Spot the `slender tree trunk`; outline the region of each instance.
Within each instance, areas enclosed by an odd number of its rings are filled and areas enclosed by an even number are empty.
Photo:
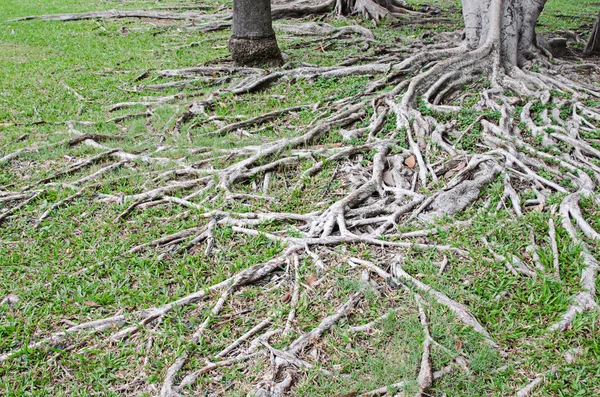
[[[592,31],[588,42],[584,51],[584,54],[587,55],[600,54],[600,12],[598,18]]]
[[[232,36],[229,42],[229,49],[233,59],[236,64],[244,66],[277,66],[283,63],[281,53],[278,47],[274,31],[272,27],[271,8],[270,0],[234,0],[233,15],[233,29]]]
[[[501,61],[505,67],[510,67],[520,65],[535,54],[537,45],[535,29],[538,18],[547,0],[463,0],[463,12],[467,45],[473,49],[489,44],[497,45]]]

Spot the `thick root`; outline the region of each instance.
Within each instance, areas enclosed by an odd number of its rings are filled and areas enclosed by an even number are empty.
[[[165,146],[153,153],[135,154],[118,148],[119,137],[85,133],[73,122],[66,123],[74,138],[61,142],[63,146],[85,144],[99,153],[76,162],[50,176],[40,177],[22,190],[0,192],[0,222],[6,222],[34,206],[47,189],[58,185],[74,191],[36,216],[38,226],[74,199],[97,200],[111,204],[127,204],[117,221],[153,207],[170,205],[201,220],[196,226],[131,247],[129,255],[158,251],[161,260],[200,248],[209,256],[218,244],[215,230],[230,228],[233,238],[243,236],[262,237],[281,244],[285,252],[273,259],[240,272],[218,284],[162,306],[77,325],[27,346],[31,349],[55,345],[68,335],[116,329],[111,340],[119,341],[160,320],[174,308],[196,303],[215,293],[210,312],[189,339],[190,345],[200,344],[235,293],[288,265],[290,310],[281,321],[270,313],[257,319],[200,368],[188,368],[193,348],[175,357],[164,378],[161,396],[176,396],[207,373],[236,363],[271,358],[273,365],[260,382],[251,385],[258,396],[282,396],[290,392],[306,370],[318,367],[304,356],[307,350],[355,309],[363,299],[363,290],[349,297],[315,327],[281,349],[273,348],[268,339],[293,334],[300,312],[296,310],[306,288],[299,277],[301,254],[325,274],[329,265],[320,251],[325,246],[363,244],[396,254],[400,250],[420,249],[437,252],[441,278],[456,257],[471,257],[463,248],[434,243],[435,234],[450,228],[435,229],[429,224],[437,217],[460,215],[480,200],[488,185],[500,182],[500,201],[479,211],[505,210],[522,221],[530,211],[546,211],[555,216],[548,203],[561,193],[560,212],[548,222],[548,234],[541,238],[532,233],[528,259],[501,253],[489,235],[482,239],[491,257],[513,275],[537,282],[539,273],[560,278],[569,264],[559,262],[557,218],[573,243],[582,246],[581,290],[574,293],[571,306],[547,325],[551,331],[568,329],[578,313],[597,308],[595,293],[598,263],[589,244],[600,239],[580,206],[581,196],[599,202],[594,194],[600,181],[600,152],[586,134],[598,128],[600,113],[584,104],[595,92],[551,74],[550,64],[538,74],[498,63],[499,47],[492,39],[477,49],[441,43],[419,49],[404,60],[397,54],[335,67],[291,66],[267,72],[253,68],[237,68],[226,65],[159,71],[159,78],[186,79],[154,86],[136,86],[136,90],[180,87],[199,80],[220,85],[214,92],[149,97],[112,106],[111,111],[142,105],[148,110],[111,119],[115,124],[139,117],[151,118],[155,109],[174,104],[181,107],[174,118],[173,134],[183,134],[191,121],[211,130],[205,135],[255,137],[257,129],[305,110],[322,113],[294,135],[236,149],[187,148],[179,159],[168,157],[177,148]],[[418,312],[425,336],[418,378],[418,395],[426,395],[440,377],[456,368],[455,364],[434,372],[431,355],[434,342],[423,301],[437,302],[453,314],[457,321],[475,330],[492,348],[500,348],[493,335],[458,298],[442,293],[403,270],[401,258],[388,271],[374,263],[355,258],[345,259],[351,267],[365,267],[364,288],[390,285],[416,295]],[[285,81],[383,75],[359,94],[339,100],[325,99],[320,104],[294,106],[243,119],[213,115],[213,108],[223,94],[245,96]],[[289,213],[274,209],[282,200],[274,195],[277,174],[285,172],[286,182],[300,192],[330,166],[333,170],[331,178],[342,183],[336,199],[317,204],[310,213]],[[272,9],[279,17],[317,12],[361,13],[374,21],[410,10],[388,1],[359,0],[355,1],[328,1],[313,7],[297,3]],[[151,172],[148,184],[131,193],[92,194],[111,171],[140,162],[160,170]],[[473,109],[480,114],[460,130],[453,116],[465,100],[462,85],[479,85],[481,73],[489,77]],[[358,34],[373,41],[372,32],[363,28],[337,29],[314,24],[286,28],[289,33],[334,35]],[[388,308],[368,323],[349,328],[354,332],[369,332],[398,309]],[[546,236],[552,253],[552,269],[545,269],[536,250]],[[46,146],[36,145],[1,156],[0,163],[10,163],[23,154]],[[162,10],[160,14],[104,14],[94,17],[172,16]],[[252,212],[232,211],[231,207],[259,203]],[[323,139],[339,130],[344,139],[332,144]],[[537,378],[516,395],[526,395],[543,380]],[[387,387],[361,394],[368,396],[387,394]],[[86,14],[51,18],[62,20],[93,17]],[[18,350],[0,355],[1,362],[20,354]],[[369,280],[368,271],[376,274],[384,282]],[[470,227],[472,221],[462,221],[452,227]],[[395,227],[401,224],[410,229],[400,234]],[[391,386],[402,390],[407,380]],[[178,19],[201,14],[179,14]],[[526,189],[536,196],[522,197]]]

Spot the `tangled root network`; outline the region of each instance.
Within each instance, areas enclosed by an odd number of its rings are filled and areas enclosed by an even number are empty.
[[[245,96],[289,81],[341,78],[348,76],[374,76],[364,91],[348,97],[282,109],[250,119],[221,124],[207,134],[215,137],[250,131],[308,108],[318,114],[294,135],[234,150],[192,146],[184,158],[168,158],[168,149],[142,155],[123,150],[108,136],[83,131],[95,126],[84,121],[70,121],[66,126],[73,135],[69,145],[89,145],[100,152],[19,191],[0,191],[0,200],[4,205],[0,222],[9,222],[25,206],[35,202],[56,181],[101,162],[103,167],[78,179],[61,183],[74,194],[49,206],[39,217],[38,224],[70,201],[84,196],[113,205],[127,203],[116,221],[138,216],[152,207],[171,206],[202,220],[197,226],[132,247],[129,253],[152,252],[170,261],[201,246],[207,256],[215,249],[215,230],[228,227],[235,236],[261,236],[282,246],[281,253],[266,262],[244,269],[219,283],[163,305],[80,324],[30,344],[30,349],[51,345],[77,333],[110,330],[113,341],[131,337],[142,329],[156,329],[168,312],[197,304],[209,304],[210,310],[166,372],[159,395],[178,396],[207,373],[242,362],[270,362],[257,383],[246,386],[257,396],[282,396],[292,390],[305,369],[315,367],[306,353],[330,330],[360,307],[367,291],[388,291],[390,283],[412,296],[424,331],[423,356],[417,380],[420,395],[424,395],[436,379],[467,364],[460,355],[446,368],[432,369],[430,351],[437,343],[430,333],[427,309],[432,301],[454,314],[455,321],[475,331],[493,349],[503,350],[466,305],[424,283],[406,271],[404,251],[415,249],[434,252],[443,260],[441,272],[450,259],[458,261],[471,255],[460,247],[434,244],[426,238],[440,231],[429,224],[442,217],[457,217],[476,204],[480,213],[493,213],[506,206],[518,218],[533,210],[556,213],[574,244],[582,246],[581,292],[572,297],[570,307],[546,325],[549,333],[567,329],[579,313],[596,307],[595,292],[598,263],[590,246],[600,235],[585,218],[579,203],[585,199],[600,204],[596,194],[600,177],[600,153],[586,137],[600,126],[600,113],[588,104],[600,94],[585,82],[564,77],[577,66],[538,57],[538,67],[504,67],[493,44],[473,50],[456,44],[456,35],[445,34],[434,44],[418,47],[406,58],[385,54],[369,63],[331,67],[289,66],[270,71],[222,64],[156,72],[160,77],[173,79],[170,88],[201,80],[217,87],[212,93],[171,95],[112,105],[111,112],[141,105],[148,110],[111,119],[115,123],[151,115],[164,105],[181,104],[173,134],[194,133],[189,123],[200,119],[206,126],[218,119],[211,111],[223,95]],[[359,271],[362,288],[341,300],[337,309],[308,330],[297,329],[296,307],[304,292],[314,290],[297,279],[301,262],[312,262],[322,278],[332,277],[328,263],[339,257],[333,249],[358,243],[383,253],[379,261],[345,256],[344,263]],[[234,338],[202,368],[187,366],[195,344],[213,343],[205,337],[225,306],[238,300],[243,289],[268,281],[280,289],[292,284],[288,312],[254,319],[252,327]],[[292,194],[300,194],[314,179],[334,166],[330,182],[341,181],[346,187],[344,194],[312,213],[279,212],[278,198],[268,195],[274,180],[284,180]],[[157,167],[151,187],[141,187],[137,193],[88,194],[98,188],[97,178],[136,161]],[[490,257],[516,276],[535,279],[542,273],[560,278],[560,265],[548,270],[535,255],[504,257],[485,239]],[[456,116],[469,96],[464,87],[480,89],[474,108],[483,114],[461,131]],[[503,182],[504,194],[497,206],[480,200],[488,184]],[[353,332],[368,332],[393,310],[370,322],[352,327]],[[344,144],[324,145],[329,135],[342,131]],[[238,204],[261,203],[250,212],[236,212],[229,209]],[[475,144],[467,151],[460,143],[476,133]],[[0,158],[5,163],[21,155],[19,151]],[[555,224],[551,221],[550,239],[556,247]],[[471,220],[454,221],[455,227],[469,227]],[[16,350],[0,356],[3,362],[20,353]],[[385,388],[362,394],[368,396],[387,394]],[[290,342],[281,349],[273,347],[275,340]],[[368,37],[370,32],[358,27],[350,30]],[[524,191],[535,192],[535,197],[521,197]],[[325,376],[334,376],[330,370],[321,369]],[[399,234],[398,225],[410,230]]]

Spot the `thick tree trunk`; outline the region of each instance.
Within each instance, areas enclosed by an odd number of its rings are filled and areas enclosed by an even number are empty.
[[[465,24],[465,32],[467,45],[472,49],[478,48],[488,44],[497,46],[502,64],[509,67],[520,65],[526,60],[531,58],[536,53],[536,36],[535,29],[538,18],[547,0],[463,0],[463,13]]]
[[[600,13],[593,29],[591,33],[590,38],[586,46],[584,53],[586,55],[600,54]]]
[[[518,68],[524,66],[525,61],[534,57],[538,51],[535,30],[538,18],[547,0],[462,0],[463,14],[465,25],[464,44],[459,47],[434,51],[417,56],[420,62],[429,62],[439,60],[433,67],[417,76],[412,80],[402,101],[403,105],[414,107],[421,95],[426,102],[439,103],[454,90],[459,88],[461,84],[473,81],[482,74],[498,89],[509,80],[509,85],[516,82],[512,78],[523,72]],[[456,111],[456,108],[446,109]]]
[[[236,64],[244,66],[277,66],[283,63],[281,53],[278,47],[274,31],[272,27],[271,6],[270,0],[234,0],[233,15],[233,28],[232,36],[229,42],[229,49],[233,59]]]

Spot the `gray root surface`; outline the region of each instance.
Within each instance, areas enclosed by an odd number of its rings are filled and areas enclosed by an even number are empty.
[[[396,15],[408,13],[417,13],[406,7],[406,6],[403,2],[399,2],[395,0],[336,0],[335,7],[336,14],[346,16],[348,15],[359,14],[366,18],[376,22],[385,18],[390,18],[394,19]]]
[[[430,238],[438,231],[427,225],[435,217],[460,214],[480,201],[490,183],[500,180],[505,192],[498,206],[483,205],[480,211],[488,212],[505,207],[521,220],[528,211],[549,211],[546,204],[556,192],[563,195],[558,215],[572,242],[582,246],[580,287],[565,314],[560,312],[548,327],[550,332],[567,330],[579,313],[597,308],[596,289],[598,262],[589,246],[600,238],[580,206],[583,197],[599,205],[595,192],[600,182],[600,152],[585,135],[600,126],[600,112],[585,103],[600,96],[593,88],[570,80],[539,55],[534,28],[544,0],[464,0],[465,41],[457,47],[454,36],[433,45],[406,49],[409,54],[395,54],[335,67],[297,66],[271,70],[225,65],[202,66],[156,72],[161,78],[214,79],[220,88],[209,94],[184,94],[150,97],[114,105],[111,111],[143,104],[149,111],[132,117],[150,117],[154,110],[166,105],[181,104],[177,134],[195,117],[213,128],[212,135],[240,134],[289,117],[301,108],[290,108],[243,120],[219,118],[210,113],[222,94],[246,96],[280,82],[361,76],[377,77],[358,95],[336,100],[325,98],[313,110],[318,116],[292,136],[232,149],[189,147],[189,157],[169,158],[168,149],[150,154],[133,154],[118,148],[118,138],[82,133],[75,122],[67,123],[74,145],[87,145],[99,152],[49,177],[41,177],[20,191],[0,191],[0,225],[19,215],[23,206],[35,204],[58,177],[69,179],[76,170],[79,174],[98,162],[104,163],[100,171],[61,184],[73,193],[36,218],[42,223],[69,200],[94,198],[108,204],[126,204],[118,221],[150,208],[167,205],[181,208],[181,215],[193,211],[201,224],[130,248],[131,254],[157,250],[165,258],[185,253],[204,243],[208,255],[216,244],[215,228],[230,227],[234,236],[261,236],[283,245],[283,253],[271,260],[244,270],[218,284],[162,306],[77,325],[30,344],[30,349],[57,344],[69,335],[117,328],[113,340],[121,340],[158,321],[175,308],[190,305],[216,295],[210,312],[188,342],[197,344],[234,294],[293,262],[295,270],[300,257],[313,261],[322,272],[328,269],[316,250],[325,246],[364,244],[397,254],[414,247],[468,259],[470,254],[457,247],[434,244]],[[191,353],[186,349],[169,368],[162,389],[162,396],[175,396],[204,374],[238,362],[271,358],[272,365],[260,383],[252,386],[257,395],[278,396],[290,392],[306,368],[316,368],[306,354],[326,332],[343,321],[362,300],[362,292],[351,296],[312,331],[304,332],[281,351],[272,347],[268,340],[294,329],[295,307],[303,288],[294,276],[292,308],[281,324],[269,316],[229,343],[216,358],[224,359],[193,370],[177,384]],[[394,283],[450,310],[459,322],[478,332],[491,347],[502,349],[468,306],[420,281],[402,268],[400,259],[389,271],[380,266],[353,258],[348,263],[365,267],[378,276],[379,284]],[[343,181],[343,193],[328,199],[312,213],[286,213],[268,209],[282,200],[270,196],[274,177],[285,172],[285,179],[296,189],[302,190],[329,165],[334,165],[333,179]],[[161,167],[152,183],[132,194],[90,194],[99,183],[95,179],[133,161]],[[231,40],[232,52],[243,55],[236,62],[253,65],[278,57],[272,31],[234,23],[242,32]],[[488,80],[473,108],[484,114],[465,130],[459,131],[456,122],[429,115],[459,112],[464,84],[475,84],[483,73]],[[420,395],[425,395],[443,373],[431,367],[431,338],[426,314],[417,298],[425,339],[418,381]],[[534,279],[544,269],[534,251],[533,261],[498,255],[486,238],[485,242],[500,270]],[[376,5],[389,11],[388,2],[326,1],[317,10]],[[364,144],[322,145],[322,140],[338,129],[349,139],[363,138]],[[296,3],[288,7],[278,6],[265,15],[302,14],[307,8]],[[228,203],[251,203],[257,200],[264,204],[254,212],[233,212]],[[0,163],[9,162],[40,148],[38,144],[0,156]],[[480,130],[475,150],[466,151],[460,144],[476,126]],[[368,331],[387,315],[389,308],[369,323],[352,327],[355,332]],[[311,25],[288,29],[295,32],[320,31],[331,34],[329,27]],[[554,221],[549,223],[553,256],[559,258]],[[533,103],[551,104],[555,110],[534,116]],[[270,222],[281,226],[272,232],[258,231],[261,226]],[[554,262],[552,272],[558,275],[570,264]],[[19,351],[2,353],[0,362],[19,356]],[[396,147],[401,131],[406,133],[406,148]],[[399,223],[414,229],[400,235],[394,229]],[[535,191],[536,199],[523,200],[523,190]],[[540,72],[530,71],[530,62],[540,60]],[[247,55],[248,43],[257,46],[248,53],[267,52],[261,56]],[[381,395],[387,392],[382,388],[362,395]],[[363,37],[370,37],[364,29],[351,29]],[[386,122],[396,123],[391,130],[383,130]],[[553,150],[543,152],[534,140]],[[223,208],[210,208],[214,202],[224,202]],[[499,115],[498,119],[485,116],[487,110]],[[533,235],[531,249],[535,251],[537,237]],[[226,165],[210,167],[215,160]]]

